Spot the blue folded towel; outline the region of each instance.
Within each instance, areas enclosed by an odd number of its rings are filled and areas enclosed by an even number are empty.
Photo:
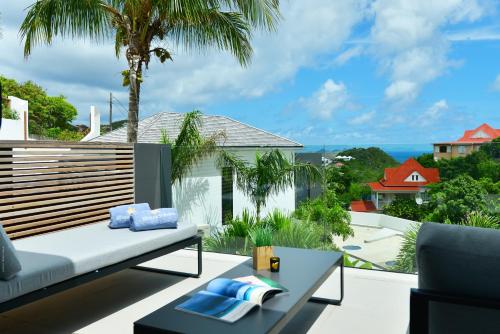
[[[177,228],[178,214],[176,208],[161,208],[156,210],[144,211],[137,211],[133,213],[130,225],[130,231],[141,231],[159,229],[172,229]]]
[[[108,226],[113,229],[118,228],[129,228],[131,221],[131,215],[136,212],[145,211],[145,210],[149,211],[150,207],[148,203],[139,203],[141,204],[123,205],[114,207],[109,209],[110,217],[110,222]]]

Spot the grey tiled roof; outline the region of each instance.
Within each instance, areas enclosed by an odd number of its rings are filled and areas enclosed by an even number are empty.
[[[219,143],[220,146],[233,147],[292,147],[301,148],[301,144],[271,133],[240,122],[224,116],[202,115],[202,124],[201,131],[203,135],[208,136],[223,131],[226,138]],[[139,121],[138,138],[138,143],[159,143],[161,136],[161,131],[165,129],[170,139],[174,139],[178,136],[181,124],[185,114],[170,112],[161,112]],[[92,141],[105,142],[126,142],[127,132],[126,126],[123,127],[93,139]]]

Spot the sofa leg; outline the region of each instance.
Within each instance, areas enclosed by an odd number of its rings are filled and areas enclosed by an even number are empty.
[[[154,268],[140,266],[136,266],[129,268],[131,269],[149,272],[172,275],[177,276],[195,278],[199,278],[202,273],[202,240],[200,237],[197,242],[197,273],[189,273],[162,269]]]

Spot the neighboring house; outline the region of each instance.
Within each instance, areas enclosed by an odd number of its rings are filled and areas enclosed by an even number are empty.
[[[7,119],[2,119],[2,126],[0,130],[0,140],[26,140],[29,138],[28,117],[28,101],[16,97],[10,96],[7,98],[8,103],[8,107],[13,111],[17,113],[18,118],[17,120]]]
[[[367,212],[377,210],[382,210],[384,206],[389,204],[398,197],[409,198],[421,204],[427,200],[426,194],[427,190],[426,186],[440,181],[438,168],[425,168],[412,158],[410,158],[398,167],[385,169],[383,178],[377,182],[368,183],[372,191],[371,198],[371,203],[355,201],[351,203],[351,210],[356,211]]]
[[[190,221],[200,225],[221,226],[223,218],[240,216],[244,208],[254,211],[254,207],[248,197],[237,189],[232,171],[228,169],[221,170],[217,165],[216,155],[206,159],[192,169],[191,173],[184,178],[181,184],[173,184],[173,206],[178,209],[181,220]],[[255,161],[255,153],[273,149],[280,149],[292,162],[296,152],[303,148],[301,144],[223,116],[202,115],[203,125],[201,129],[202,134],[209,135],[223,131],[226,137],[223,142],[218,143],[220,147],[237,155],[241,158],[251,162]],[[180,113],[164,112],[153,115],[139,122],[138,133],[138,143],[159,143],[161,138],[161,131],[165,129],[170,139],[176,139],[185,114]],[[295,188],[291,188],[268,200],[267,205],[262,211],[263,216],[276,208],[289,213],[295,209]],[[91,140],[102,142],[126,142],[126,126]]]
[[[456,141],[439,143],[434,144],[434,160],[447,159],[459,157],[463,157],[473,152],[478,150],[480,146],[491,141],[500,136],[500,129],[496,129],[485,123],[475,129],[465,131],[463,136]]]

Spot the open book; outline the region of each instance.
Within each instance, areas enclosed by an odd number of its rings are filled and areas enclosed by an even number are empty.
[[[253,308],[261,305],[265,301],[277,294],[288,290],[275,281],[260,275],[255,276],[250,276],[233,279],[221,278],[216,278],[209,283],[206,290],[197,293],[187,301],[177,306],[176,309],[187,312],[201,315],[232,323],[238,320],[248,313]]]

